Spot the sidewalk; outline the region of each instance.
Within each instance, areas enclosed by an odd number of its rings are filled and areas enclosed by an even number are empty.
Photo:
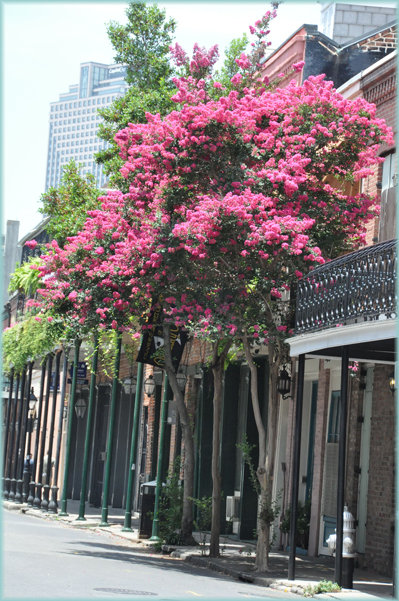
[[[202,555],[201,546],[189,547],[167,547],[166,552],[172,556],[189,562],[199,567],[205,567],[245,581],[279,590],[297,593],[303,595],[307,587],[312,586],[323,580],[334,581],[334,558],[326,556],[315,558],[300,555],[296,559],[295,580],[291,581],[287,579],[288,561],[288,552],[272,552],[270,555],[271,575],[258,575],[254,572],[255,548],[253,544],[235,540],[231,537],[221,536],[220,541],[221,556],[217,559]],[[56,514],[48,514],[36,509],[3,500],[4,509],[20,511],[42,519],[57,521],[76,528],[92,529],[96,531],[103,531],[129,542],[135,552],[151,553],[151,543],[146,539],[138,539],[139,519],[138,513],[132,516],[132,532],[123,532],[124,510],[110,508],[108,518],[109,527],[100,527],[101,517],[101,509],[86,506],[85,521],[78,521],[79,501],[68,501],[67,508],[69,515],[62,518]],[[357,599],[369,600],[379,598],[392,598],[393,592],[392,581],[388,578],[367,570],[355,569],[353,581],[353,589],[343,589],[338,593],[325,593],[317,595],[317,598],[330,598],[350,600]]]

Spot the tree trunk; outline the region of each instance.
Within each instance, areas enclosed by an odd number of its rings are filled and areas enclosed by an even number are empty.
[[[164,332],[165,356],[165,367],[174,396],[179,414],[185,453],[184,466],[183,505],[183,509],[181,527],[181,536],[184,544],[192,544],[195,542],[192,535],[193,525],[193,505],[192,501],[194,482],[194,440],[192,427],[186,405],[184,401],[184,393],[180,389],[177,382],[176,375],[172,362],[171,354],[169,324],[164,324],[163,328]]]
[[[269,571],[269,552],[271,523],[262,519],[262,512],[266,507],[271,509],[277,432],[278,406],[277,380],[278,374],[278,363],[274,361],[274,347],[269,344],[269,388],[267,434],[261,417],[257,381],[257,369],[250,351],[250,342],[246,336],[243,340],[245,354],[251,373],[251,397],[255,420],[258,432],[259,444],[259,459],[257,473],[260,489],[258,513],[258,536],[255,565],[255,570],[260,571]]]
[[[219,545],[220,529],[221,486],[220,456],[221,424],[221,419],[223,395],[223,385],[224,365],[231,342],[227,341],[224,345],[221,353],[218,352],[219,342],[214,342],[212,369],[214,385],[213,404],[213,423],[212,446],[212,481],[213,485],[212,494],[212,520],[211,524],[210,557],[218,557],[220,553]]]

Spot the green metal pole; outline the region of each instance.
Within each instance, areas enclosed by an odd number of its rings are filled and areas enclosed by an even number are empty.
[[[108,500],[110,477],[112,450],[116,404],[120,359],[122,339],[122,334],[118,332],[116,344],[116,351],[114,367],[114,375],[113,380],[110,413],[108,435],[106,451],[106,458],[104,482],[101,519],[100,526],[105,527],[110,526],[107,520],[108,516]]]
[[[85,438],[84,455],[83,459],[82,480],[80,498],[79,515],[76,521],[86,521],[85,515],[85,506],[87,486],[87,474],[88,468],[92,426],[95,391],[96,377],[98,358],[98,343],[99,339],[97,331],[94,336],[94,353],[92,359],[91,375],[89,396]]]
[[[157,466],[156,489],[155,494],[154,517],[152,527],[152,535],[149,540],[157,542],[161,540],[159,536],[159,500],[161,492],[162,481],[161,483],[163,455],[163,447],[165,428],[167,416],[168,401],[167,397],[168,391],[168,376],[165,371],[164,382],[164,387],[162,401],[160,432],[159,446],[159,450]]]
[[[133,480],[136,473],[136,452],[138,428],[142,393],[143,369],[143,363],[138,363],[136,388],[135,401],[131,442],[129,464],[129,469],[126,502],[126,507],[123,531],[132,531],[131,524],[131,510],[132,502]]]
[[[69,472],[69,468],[71,449],[72,426],[74,405],[75,404],[77,377],[77,373],[81,340],[77,339],[75,342],[73,373],[71,393],[68,409],[68,422],[66,446],[64,469],[63,488],[61,502],[61,511],[59,512],[59,516],[65,516],[69,515],[67,512],[67,491]]]

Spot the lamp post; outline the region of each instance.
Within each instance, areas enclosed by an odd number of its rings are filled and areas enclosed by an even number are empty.
[[[98,334],[96,333],[94,340],[94,352],[92,360],[91,376],[89,396],[88,407],[88,412],[86,426],[85,441],[83,463],[82,480],[80,498],[79,514],[77,520],[82,521],[87,520],[84,516],[85,512],[85,508],[87,484],[87,475],[89,459],[90,446],[93,415],[96,380],[96,376],[98,359]],[[79,418],[78,409],[78,402],[75,409]],[[84,413],[80,416],[84,417]]]
[[[152,527],[152,535],[149,540],[156,542],[160,541],[159,532],[159,501],[162,483],[161,483],[163,455],[163,446],[167,413],[168,402],[167,398],[168,388],[168,376],[165,372],[164,379],[164,387],[162,399],[162,404],[160,424],[159,447],[156,482],[154,512],[154,517]]]
[[[123,531],[131,531],[131,516],[132,502],[133,480],[136,470],[137,460],[136,456],[137,452],[137,442],[138,426],[140,410],[143,375],[143,363],[138,363],[137,374],[137,381],[135,387],[135,400],[131,441],[129,464],[129,469],[126,500],[126,506]],[[130,378],[128,394],[132,395],[133,391],[133,380]],[[124,385],[127,385],[126,380]]]

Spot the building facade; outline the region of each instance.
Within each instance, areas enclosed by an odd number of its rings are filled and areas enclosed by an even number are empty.
[[[118,97],[123,95],[128,87],[125,81],[125,67],[118,65],[107,65],[102,63],[88,62],[80,64],[80,72],[79,83],[71,85],[68,92],[60,94],[58,101],[51,103],[50,111],[49,139],[45,190],[58,186],[62,175],[62,168],[73,159],[79,164],[83,165],[82,173],[92,173],[95,177],[97,186],[101,188],[105,186],[106,179],[102,171],[102,166],[97,164],[94,159],[94,154],[105,148],[106,142],[96,137],[101,118],[97,110],[107,107]]]
[[[396,359],[394,343],[396,323],[395,295],[396,269],[396,206],[397,166],[395,146],[382,145],[378,153],[386,159],[373,173],[362,181],[362,191],[376,197],[381,207],[380,217],[368,224],[365,248],[331,262],[312,272],[312,278],[298,286],[295,335],[290,341],[293,381],[297,380],[298,358],[304,359],[302,397],[301,441],[298,480],[298,501],[308,509],[309,522],[308,555],[328,554],[327,537],[339,528],[337,490],[341,485],[344,502],[356,519],[356,551],[358,564],[391,576],[393,568],[395,499],[394,495],[395,397],[390,388]],[[389,12],[380,13],[373,7],[376,16],[371,18],[361,6],[338,5],[330,6],[331,28],[324,22],[324,34],[314,25],[303,25],[264,62],[264,73],[273,79],[286,72],[279,85],[286,85],[294,77],[299,85],[310,75],[326,74],[345,98],[354,99],[362,97],[376,105],[377,116],[385,119],[396,135],[396,24]],[[295,416],[299,397],[282,400],[280,410],[275,495],[288,486],[290,492],[294,469]],[[355,39],[334,37],[337,25],[353,23],[362,16],[369,23],[362,31],[354,30]],[[303,73],[289,74],[291,65],[301,60],[305,61]],[[344,461],[339,462],[339,445],[345,434]],[[344,411],[346,419],[345,433],[339,429],[340,415]],[[347,381],[343,375],[348,366],[355,367]],[[341,409],[344,383],[347,406]],[[319,283],[325,297],[321,298],[315,282]],[[283,512],[292,505],[288,495]],[[326,37],[331,30],[334,40]]]

